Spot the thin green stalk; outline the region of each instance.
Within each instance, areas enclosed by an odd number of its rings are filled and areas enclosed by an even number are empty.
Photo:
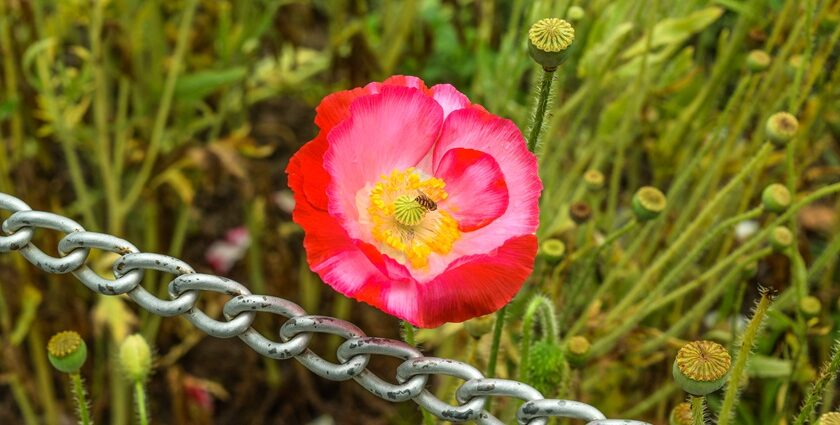
[[[96,161],[100,171],[100,175],[104,189],[108,215],[108,232],[119,236],[122,232],[121,223],[116,220],[119,197],[116,184],[117,179],[112,170],[112,162],[110,141],[108,131],[108,85],[106,80],[101,35],[103,20],[103,10],[106,6],[102,0],[96,2],[93,7],[89,32],[95,91],[93,101],[93,108],[96,131],[95,142],[96,147],[95,151]]]
[[[401,321],[402,329],[402,336],[404,341],[411,346],[416,347],[416,343],[415,330],[411,324],[406,321]],[[429,412],[421,408],[421,411],[424,425],[434,425],[436,421],[435,417]]]
[[[743,169],[729,181],[725,187],[721,189],[709,203],[674,243],[650,266],[646,270],[639,280],[612,311],[606,321],[613,321],[625,312],[627,308],[635,303],[644,290],[648,289],[648,285],[673,257],[683,252],[685,246],[695,238],[695,234],[712,214],[718,212],[720,205],[739,184],[761,164],[772,149],[772,145],[768,141]]]
[[[633,418],[639,417],[650,410],[655,406],[669,399],[679,388],[675,382],[669,380],[649,396],[628,410],[621,413],[617,416]]]
[[[145,387],[142,380],[136,380],[135,383],[135,395],[136,407],[139,421],[140,425],[148,425],[148,419],[145,389]]]
[[[705,396],[691,396],[692,416],[694,425],[705,425]]]
[[[20,411],[26,425],[37,425],[40,423],[36,414],[35,413],[24,388],[16,374],[11,374],[8,378],[8,382],[14,399]]]
[[[77,372],[69,374],[72,384],[72,389],[80,421],[82,425],[88,425],[92,424],[89,413],[87,396],[80,374]]]
[[[836,340],[834,345],[833,352],[829,363],[822,370],[819,377],[809,390],[802,408],[794,420],[793,425],[803,425],[811,419],[817,406],[822,398],[825,392],[830,389],[830,384],[835,380],[840,369],[840,340]]]
[[[545,117],[550,96],[552,82],[556,71],[549,71],[544,69],[542,75],[541,82],[538,93],[538,97],[535,110],[532,116],[532,123],[529,132],[529,136],[527,140],[529,151],[535,153],[538,146],[539,137],[543,129],[543,122]]]
[[[177,40],[175,49],[167,76],[151,134],[149,147],[146,153],[141,169],[130,188],[127,195],[123,198],[118,212],[120,217],[124,217],[133,207],[149,179],[163,140],[166,123],[172,103],[176,83],[184,61],[184,55],[188,46],[190,29],[199,0],[189,0],[187,4],[179,27]]]
[[[835,183],[816,190],[791,206],[787,211],[772,222],[733,252],[725,259],[717,263],[703,274],[701,278],[715,275],[754,248],[759,243],[766,240],[772,230],[788,220],[805,206],[821,198],[840,191],[840,183]],[[591,352],[593,357],[600,355],[612,348],[621,337],[643,319],[640,314],[635,314],[620,323],[622,324],[606,336],[592,345]]]
[[[508,306],[506,305],[496,313],[496,319],[494,326],[493,333],[486,374],[485,374],[487,378],[494,378],[496,375],[496,369],[502,333],[504,325],[506,312]]]
[[[551,342],[556,341],[558,331],[558,327],[553,305],[550,299],[543,295],[537,294],[531,298],[527,306],[523,317],[522,330],[522,336],[520,346],[520,359],[519,376],[522,380],[527,373],[535,317],[539,314],[541,319],[543,338]]]
[[[746,369],[747,362],[751,354],[756,339],[768,310],[771,302],[769,294],[765,291],[762,296],[748,325],[742,338],[741,346],[736,359],[727,383],[724,398],[719,414],[719,420],[718,425],[728,425],[732,417],[732,412],[737,398],[742,377]]]

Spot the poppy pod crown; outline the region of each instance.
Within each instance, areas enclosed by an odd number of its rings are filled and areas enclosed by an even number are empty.
[[[434,327],[446,322],[459,322],[497,310],[514,296],[531,271],[537,247],[535,233],[538,223],[538,201],[542,186],[537,173],[536,157],[528,151],[521,133],[512,122],[491,114],[446,83],[429,88],[416,77],[396,76],[386,81],[328,95],[318,107],[315,121],[320,130],[316,138],[302,147],[292,158],[286,171],[296,202],[293,218],[305,231],[304,247],[310,267],[329,285],[340,292],[421,327]]]

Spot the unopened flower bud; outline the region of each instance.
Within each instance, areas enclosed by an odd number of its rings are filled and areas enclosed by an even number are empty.
[[[568,372],[568,366],[562,350],[553,342],[543,340],[537,342],[532,345],[529,355],[527,375],[529,383],[542,393],[547,395],[556,394],[562,386]]]
[[[150,347],[144,338],[139,334],[127,336],[120,346],[119,356],[121,367],[131,381],[144,381],[150,372],[152,356]]]
[[[540,244],[539,253],[549,264],[557,264],[564,257],[566,248],[564,243],[560,240],[555,238],[551,238],[544,241]]]
[[[755,72],[760,72],[765,70],[769,67],[771,60],[770,56],[765,52],[761,50],[752,50],[747,56],[746,61],[747,67],[750,71]]]
[[[569,213],[571,218],[576,224],[580,225],[585,223],[591,218],[592,214],[592,210],[590,206],[585,202],[575,202],[570,205]]]
[[[710,341],[695,341],[687,344],[680,349],[673,365],[673,375],[677,383],[688,393],[699,396],[705,395],[720,389],[725,382],[731,368],[731,357],[724,347],[717,343]]]
[[[799,304],[799,308],[803,315],[808,318],[812,318],[818,316],[821,310],[821,301],[817,297],[811,296],[806,296],[800,300]]]
[[[585,12],[583,8],[579,6],[571,6],[568,10],[567,16],[569,20],[575,22],[579,21],[584,18]]]
[[[532,25],[528,32],[529,44],[529,50],[531,57],[547,71],[554,71],[559,65],[563,63],[566,57],[566,50],[571,45],[574,40],[574,28],[567,21],[556,18],[545,18]]]
[[[769,241],[771,246],[778,252],[782,252],[793,245],[794,241],[794,237],[791,231],[786,227],[782,226],[778,226],[771,231]]]
[[[799,124],[797,118],[786,112],[778,112],[769,117],[766,123],[766,132],[769,139],[778,145],[784,145],[794,138],[798,130]]]
[[[584,181],[586,188],[590,191],[595,192],[601,190],[604,186],[605,177],[599,170],[595,169],[590,169],[584,173]]]
[[[775,213],[783,213],[790,205],[792,196],[789,190],[783,185],[776,183],[767,186],[762,193],[762,202],[765,209]]]
[[[632,208],[638,221],[647,221],[655,218],[665,209],[667,202],[665,195],[657,188],[649,186],[645,186],[638,190],[633,197],[632,202]]]
[[[77,373],[86,360],[87,352],[86,344],[81,338],[79,334],[73,331],[64,331],[56,334],[51,337],[47,344],[48,358],[51,364],[58,370],[65,373]]]
[[[669,418],[669,425],[694,425],[694,422],[690,403],[686,402],[681,402],[674,407],[671,411]]]
[[[490,314],[481,316],[468,320],[463,323],[465,329],[469,335],[476,339],[478,339],[487,334],[492,330],[495,323],[495,314]]]
[[[570,365],[577,367],[582,367],[588,358],[591,346],[591,344],[588,339],[582,336],[574,336],[567,341],[566,352],[566,357]]]
[[[817,421],[816,425],[840,425],[840,412],[829,412],[820,416]]]

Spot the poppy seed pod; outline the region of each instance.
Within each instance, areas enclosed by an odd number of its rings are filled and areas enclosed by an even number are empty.
[[[778,145],[784,145],[794,138],[798,130],[799,124],[797,118],[791,114],[786,112],[778,112],[769,117],[766,123],[766,129],[767,137],[773,142]]]
[[[595,192],[601,190],[604,186],[605,176],[598,170],[594,169],[590,169],[584,173],[584,183],[586,187],[589,191]]]
[[[751,50],[747,56],[746,60],[746,64],[748,69],[753,72],[760,72],[765,70],[769,67],[771,60],[770,56],[765,52],[761,50]]]
[[[564,257],[566,248],[564,243],[558,239],[552,238],[544,241],[540,244],[539,255],[545,259],[550,264],[557,264]]]
[[[771,231],[769,241],[772,247],[778,252],[782,252],[794,244],[794,237],[791,231],[787,228],[783,226],[778,226]]]
[[[547,71],[554,71],[561,64],[565,61],[567,48],[571,45],[574,40],[574,29],[569,22],[558,18],[545,18],[532,25],[528,32],[529,46],[529,50],[531,57]]]
[[[808,318],[812,318],[818,316],[821,310],[821,302],[818,297],[810,296],[806,296],[801,299],[799,303],[799,308],[803,315]]]
[[[86,360],[87,353],[86,344],[81,338],[79,334],[73,331],[63,331],[52,336],[48,342],[47,346],[48,358],[51,364],[58,370],[65,373],[77,373]]]
[[[731,357],[724,347],[717,343],[710,341],[695,341],[687,344],[680,349],[673,364],[673,375],[677,384],[681,386],[683,390],[693,395],[702,396],[720,389],[726,381],[731,365]]]
[[[567,341],[566,352],[566,357],[570,365],[576,367],[580,367],[584,365],[590,352],[591,344],[588,339],[582,336],[574,336]]]
[[[647,221],[655,218],[664,210],[667,205],[667,201],[665,195],[657,188],[649,186],[645,186],[638,190],[633,197],[632,202],[632,208],[638,221]]]
[[[568,10],[567,16],[569,20],[575,22],[579,21],[585,17],[585,12],[583,8],[579,6],[571,6]]]
[[[840,425],[840,412],[829,412],[820,416],[817,421],[816,425]]]
[[[674,407],[671,411],[669,418],[669,425],[694,425],[694,422],[692,414],[691,407],[690,403],[686,402],[681,402]]]
[[[585,202],[575,202],[570,205],[569,213],[571,218],[576,224],[580,225],[585,223],[591,218],[592,214],[592,210],[590,206]]]
[[[775,213],[783,213],[790,205],[792,197],[790,191],[783,185],[776,183],[767,186],[762,193],[762,202],[765,209]]]

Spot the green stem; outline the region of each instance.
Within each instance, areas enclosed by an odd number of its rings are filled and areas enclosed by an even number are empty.
[[[135,382],[135,395],[136,407],[139,421],[140,425],[148,425],[148,417],[146,401],[145,388],[143,383],[140,379]]]
[[[21,412],[25,425],[35,425],[39,424],[39,420],[32,407],[25,389],[21,383],[20,380],[16,374],[11,374],[8,379],[8,382],[14,399]]]
[[[840,370],[840,340],[836,340],[834,345],[833,352],[829,363],[824,368],[820,375],[809,391],[806,397],[805,402],[801,410],[794,420],[793,425],[803,425],[810,419],[819,403],[823,397],[825,391],[830,389],[830,384],[835,380],[837,375]]]
[[[406,321],[401,321],[403,333],[403,338],[406,343],[416,348],[416,343],[415,330],[413,326]],[[431,413],[426,410],[421,408],[421,411],[424,425],[434,425],[436,421],[435,417]]]
[[[539,137],[543,127],[543,123],[547,110],[548,103],[550,96],[551,87],[555,71],[544,70],[542,76],[541,82],[538,94],[538,98],[535,111],[531,117],[532,121],[527,141],[529,151],[536,153]]]
[[[88,402],[86,392],[79,373],[75,372],[70,374],[72,384],[72,388],[78,411],[78,413],[81,424],[86,425],[90,425],[92,422],[89,415],[88,408]]]
[[[694,425],[705,425],[705,409],[704,405],[705,399],[703,396],[691,396],[692,417]]]
[[[523,317],[522,332],[522,336],[520,346],[520,361],[519,374],[520,380],[524,379],[527,374],[528,363],[532,339],[534,323],[535,318],[539,313],[543,327],[541,336],[550,342],[556,341],[557,337],[558,328],[556,316],[553,305],[550,299],[543,295],[538,294],[532,297],[527,306]]]
[[[489,356],[486,374],[486,378],[493,378],[496,374],[496,367],[498,359],[498,355],[507,307],[507,304],[496,313],[496,320],[494,325],[492,341]]]
[[[770,305],[770,298],[767,292],[764,292],[745,331],[735,364],[728,379],[726,390],[719,414],[719,420],[718,425],[728,425],[732,415],[732,411],[738,396],[741,379],[746,369],[747,362],[752,351],[754,343],[765,317]]]
[[[768,141],[743,169],[719,191],[711,201],[694,220],[690,226],[682,232],[680,236],[645,272],[617,306],[611,312],[607,318],[608,322],[613,321],[622,314],[625,310],[636,302],[648,285],[673,257],[683,252],[684,247],[695,238],[695,234],[712,214],[720,211],[719,207],[734,189],[762,163],[771,150],[772,146]]]
[[[184,55],[188,47],[190,29],[199,0],[189,0],[179,27],[177,41],[170,68],[166,78],[163,91],[151,134],[149,147],[140,170],[122,203],[118,212],[121,217],[130,212],[149,179],[163,140],[166,123],[172,103],[176,83],[183,64]]]

